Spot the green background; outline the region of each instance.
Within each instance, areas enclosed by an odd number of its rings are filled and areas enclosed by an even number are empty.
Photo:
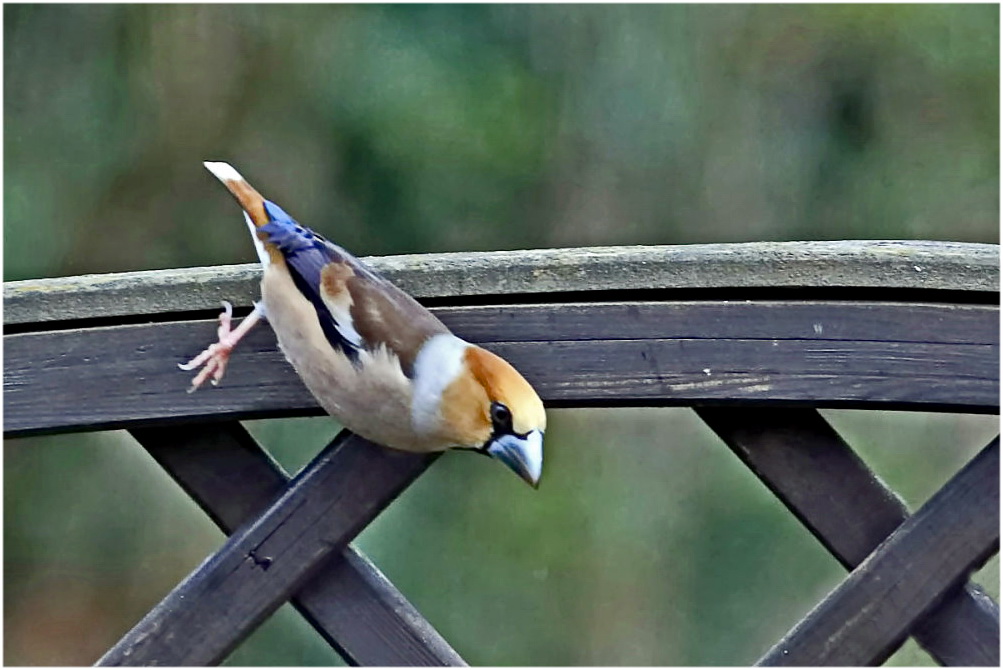
[[[203,159],[227,160],[296,218],[361,255],[570,246],[818,239],[934,239],[999,242],[999,9],[994,5],[688,6],[317,6],[9,6],[4,7],[4,279],[249,262],[254,253],[230,198],[201,166]],[[461,453],[446,455],[359,538],[358,544],[471,664],[750,664],[846,574],[688,409],[550,410],[546,480],[536,493],[496,464]],[[224,539],[125,432],[6,440],[4,452],[4,660],[9,664],[90,664]],[[826,410],[826,416],[886,482],[915,509],[999,430],[996,417]],[[285,607],[230,656],[233,664],[333,664],[338,657]],[[250,421],[247,426],[294,473],[338,430],[332,419]],[[892,663],[929,664],[931,660],[910,641]],[[998,598],[998,561],[976,576]]]

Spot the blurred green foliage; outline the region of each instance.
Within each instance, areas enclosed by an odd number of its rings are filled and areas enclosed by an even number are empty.
[[[4,279],[253,261],[254,255],[233,204],[199,163],[227,159],[294,216],[360,254],[592,245],[801,239],[910,238],[997,242],[999,199],[999,9],[990,5],[475,5],[5,5],[4,10]],[[552,410],[544,486],[536,493],[485,460],[458,453],[445,456],[360,537],[359,544],[471,664],[747,664],[756,658],[840,579],[843,571],[730,453],[686,410]],[[4,653],[8,664],[89,664],[222,541],[222,535],[124,432],[8,440],[4,456]],[[914,509],[997,431],[996,418],[828,411],[827,417]],[[237,649],[229,664],[336,664],[336,655],[287,607]],[[248,423],[291,472],[309,460],[338,429],[328,418]],[[910,643],[891,662],[926,665],[930,659]],[[978,576],[998,598],[998,561]]]

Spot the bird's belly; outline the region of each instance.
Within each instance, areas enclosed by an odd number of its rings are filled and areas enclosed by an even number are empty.
[[[266,269],[262,282],[262,297],[268,319],[277,337],[280,348],[318,403],[347,428],[363,437],[382,445],[409,451],[438,451],[450,446],[415,432],[411,419],[411,382],[403,373],[396,356],[383,349],[375,352],[361,351],[358,364],[353,364],[342,352],[331,345],[321,329],[313,305],[298,291],[287,273],[271,267]]]

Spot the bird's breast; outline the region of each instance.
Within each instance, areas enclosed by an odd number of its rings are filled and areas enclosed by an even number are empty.
[[[280,348],[318,403],[347,428],[367,439],[386,446],[409,451],[437,451],[448,447],[428,435],[415,430],[411,417],[412,382],[403,373],[397,356],[382,346],[373,351],[361,350],[355,364],[345,356],[340,347],[334,347],[326,337],[319,323],[314,305],[299,292],[284,265],[274,264],[265,268],[261,284],[262,298],[268,320],[276,334]]]

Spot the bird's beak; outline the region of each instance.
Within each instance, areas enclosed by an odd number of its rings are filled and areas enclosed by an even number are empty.
[[[543,434],[541,430],[533,430],[524,437],[517,436],[510,434],[501,435],[489,443],[487,453],[506,465],[534,488],[538,488],[543,462],[543,450],[542,446]]]

